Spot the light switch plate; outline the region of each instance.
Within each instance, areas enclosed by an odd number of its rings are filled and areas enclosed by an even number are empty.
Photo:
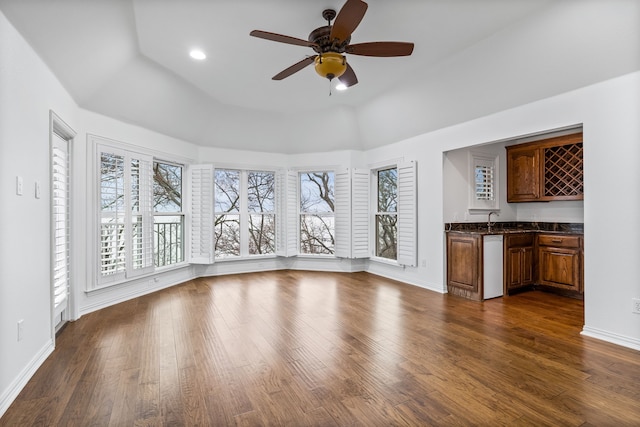
[[[16,179],[16,194],[20,196],[23,195],[23,179],[21,176],[17,176]]]
[[[35,184],[35,197],[36,199],[40,199],[41,195],[41,187],[39,181],[36,181]]]

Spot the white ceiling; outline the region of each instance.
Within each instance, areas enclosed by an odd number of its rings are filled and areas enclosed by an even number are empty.
[[[305,152],[341,148],[357,149],[380,145],[407,136],[400,129],[379,141],[363,128],[366,113],[384,100],[422,85],[449,61],[500,34],[512,34],[517,26],[544,14],[557,0],[370,0],[367,14],[352,36],[352,43],[385,40],[410,41],[416,44],[411,57],[391,58],[347,57],[360,82],[345,92],[334,91],[329,97],[329,82],[318,77],[311,66],[282,81],[270,80],[273,75],[312,53],[311,49],[249,37],[250,30],[258,29],[306,39],[310,31],[325,24],[320,12],[326,8],[340,9],[344,0],[216,0],[0,0],[0,9],[35,49],[81,107],[201,145],[268,151]],[[311,136],[306,147],[300,132],[324,128],[330,122],[344,137],[337,140],[338,145],[318,148]],[[187,52],[194,47],[201,48],[209,57],[203,62],[192,61]],[[620,73],[636,65],[626,62],[610,73]],[[632,1],[614,0],[630,8]]]

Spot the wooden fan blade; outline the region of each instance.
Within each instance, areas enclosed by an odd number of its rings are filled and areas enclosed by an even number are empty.
[[[339,81],[347,87],[353,86],[354,85],[358,83],[358,80],[352,67],[347,63],[347,67],[345,72],[338,78]]]
[[[314,62],[317,55],[312,56],[308,57],[289,67],[272,77],[272,80],[281,80],[299,71]]]
[[[331,29],[330,40],[338,39],[341,43],[342,42],[348,39],[352,33],[357,27],[363,18],[368,7],[367,3],[360,0],[347,0],[337,15]]]
[[[309,42],[309,41],[297,38],[269,32],[258,30],[254,30],[250,32],[250,36],[256,37],[268,40],[289,44],[310,47],[318,47],[317,43]]]
[[[345,52],[356,55],[380,57],[386,57],[407,56],[412,54],[414,47],[414,43],[404,42],[391,42],[388,41],[384,42],[373,42],[354,44],[346,47]]]

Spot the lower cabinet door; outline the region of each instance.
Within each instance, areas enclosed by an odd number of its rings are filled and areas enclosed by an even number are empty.
[[[580,291],[580,256],[579,251],[570,249],[544,247],[540,247],[539,252],[540,284],[576,291]]]

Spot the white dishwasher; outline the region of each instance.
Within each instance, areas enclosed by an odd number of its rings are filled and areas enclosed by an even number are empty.
[[[503,296],[503,235],[483,235],[483,271],[484,269],[483,282],[484,286],[483,299],[488,299]]]

